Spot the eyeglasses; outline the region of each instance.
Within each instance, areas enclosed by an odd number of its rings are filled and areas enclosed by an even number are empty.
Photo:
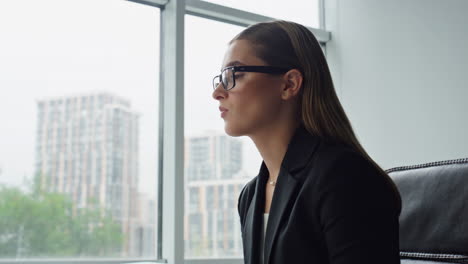
[[[235,81],[235,72],[254,72],[272,74],[281,74],[285,73],[291,69],[281,67],[271,66],[230,66],[221,70],[221,74],[214,77],[213,80],[213,87],[214,91],[221,83],[223,88],[227,91],[235,87],[236,82]]]

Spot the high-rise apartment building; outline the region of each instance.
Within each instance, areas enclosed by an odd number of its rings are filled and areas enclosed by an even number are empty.
[[[242,143],[238,140],[221,134],[213,133],[205,135],[191,137],[185,140],[185,177],[186,181],[185,204],[185,251],[187,257],[201,257],[205,256],[216,257],[242,256],[242,245],[237,208],[237,197],[249,177],[242,170]]]
[[[36,171],[43,189],[50,191],[68,194],[77,208],[90,206],[93,202],[102,209],[102,213],[110,214],[113,219],[120,224],[124,235],[127,239],[122,250],[122,256],[134,256],[134,238],[139,236],[134,234],[140,230],[138,224],[142,222],[138,217],[138,190],[138,138],[139,116],[130,107],[130,102],[120,97],[104,93],[96,94],[50,98],[38,101],[38,114],[36,152]]]
[[[185,141],[185,168],[188,181],[224,179],[232,179],[235,174],[240,171],[242,164],[242,146],[240,141],[224,135],[220,135],[213,132],[211,135],[195,136]]]

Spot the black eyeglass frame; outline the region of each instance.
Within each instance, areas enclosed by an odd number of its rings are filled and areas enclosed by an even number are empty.
[[[234,88],[236,84],[236,80],[235,75],[236,72],[254,72],[272,74],[282,74],[292,69],[288,68],[275,66],[229,66],[227,67],[226,67],[221,70],[221,74],[217,75],[213,78],[213,89],[215,90],[219,84],[220,83],[222,84],[223,88],[227,91],[228,91]],[[232,87],[228,89],[226,88],[222,79],[222,75],[224,71],[228,70],[231,69],[232,71],[232,77],[233,83]],[[217,79],[218,77],[219,81],[218,85],[215,84],[216,77]]]

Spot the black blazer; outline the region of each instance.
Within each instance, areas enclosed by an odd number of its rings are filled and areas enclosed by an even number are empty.
[[[398,219],[401,208],[401,202],[399,194],[390,178],[381,174],[366,160],[351,149],[338,144],[327,143],[317,137],[312,135],[301,125],[296,131],[289,144],[281,166],[272,201],[267,227],[264,246],[264,264],[329,264],[393,264],[400,263],[399,252],[399,224]],[[268,171],[263,161],[259,174],[244,187],[239,198],[238,207],[242,231],[244,262],[250,264],[257,264],[262,251],[260,246],[265,199],[265,187],[268,177]]]

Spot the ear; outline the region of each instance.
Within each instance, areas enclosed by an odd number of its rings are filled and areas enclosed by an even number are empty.
[[[299,92],[302,87],[303,78],[302,74],[299,70],[295,69],[293,69],[288,71],[288,72],[284,74],[283,78],[285,85],[283,88],[282,93],[282,99],[287,100],[294,98]]]

